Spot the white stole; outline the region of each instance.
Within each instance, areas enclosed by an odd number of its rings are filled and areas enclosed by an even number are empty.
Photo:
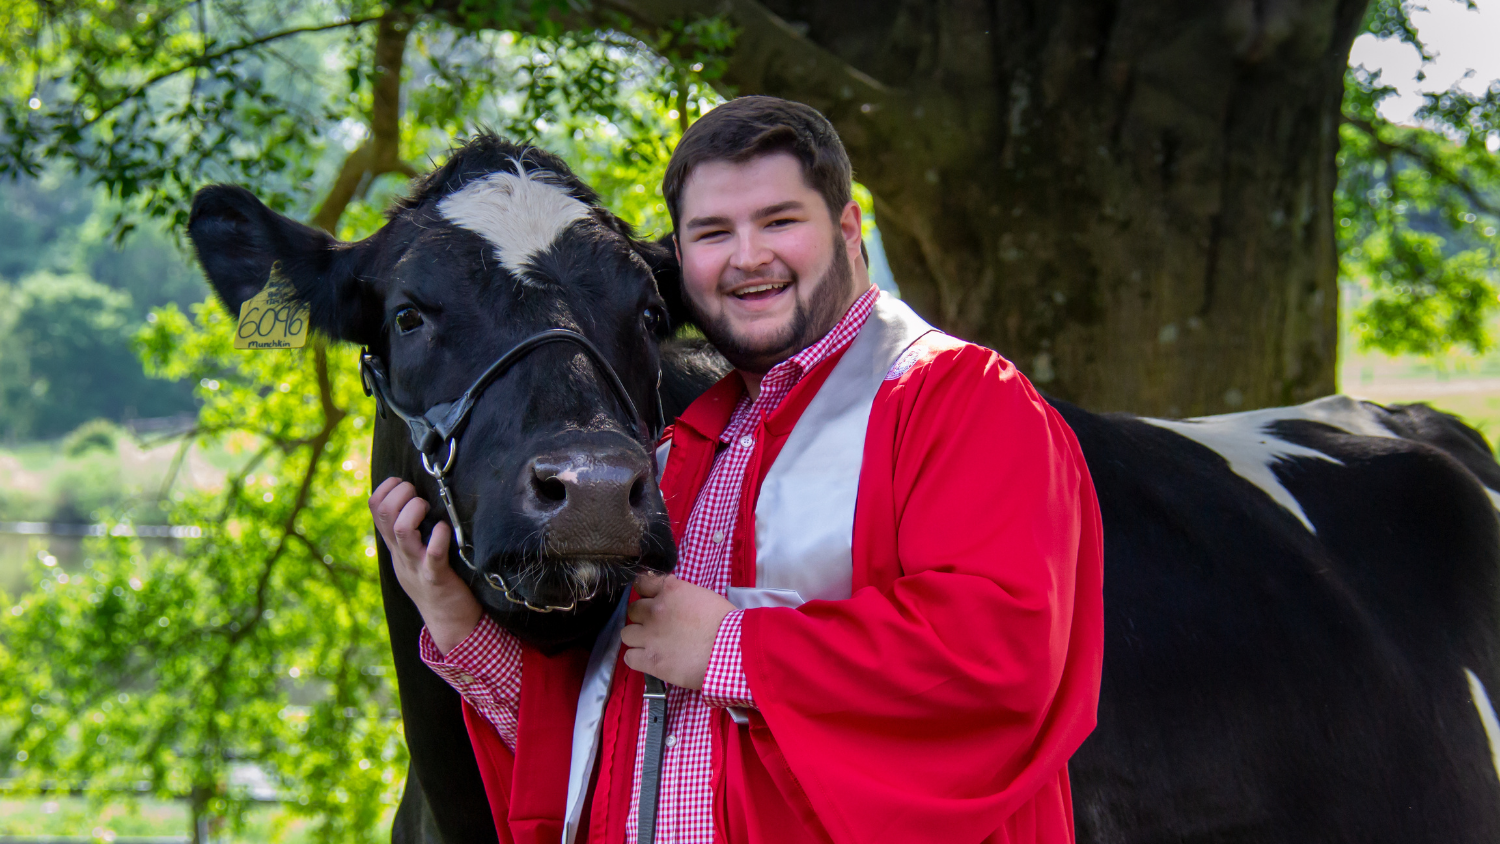
[[[890,296],[880,295],[868,320],[796,423],[762,483],[755,509],[756,589],[731,589],[730,602],[735,602],[735,594],[779,590],[792,591],[803,601],[847,599],[851,594],[853,520],[868,424],[874,400],[885,378],[902,354],[933,328],[903,303]],[[758,600],[745,607],[768,605]]]

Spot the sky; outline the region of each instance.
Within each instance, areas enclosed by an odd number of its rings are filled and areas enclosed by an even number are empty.
[[[1500,0],[1475,0],[1473,10],[1462,0],[1420,0],[1425,8],[1414,7],[1409,15],[1430,53],[1436,54],[1436,60],[1425,67],[1425,80],[1416,80],[1417,72],[1423,69],[1421,59],[1415,48],[1396,39],[1378,39],[1370,35],[1362,35],[1353,44],[1350,65],[1362,65],[1369,70],[1382,69],[1382,82],[1397,88],[1399,94],[1385,100],[1380,107],[1381,115],[1395,122],[1408,123],[1422,102],[1421,93],[1447,90],[1455,84],[1471,93],[1480,94],[1495,80],[1500,80]],[[1490,138],[1491,149],[1500,146],[1500,132]]]

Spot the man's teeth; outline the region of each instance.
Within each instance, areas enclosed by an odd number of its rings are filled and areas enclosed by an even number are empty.
[[[749,287],[736,291],[735,295],[740,296],[781,289],[788,286],[789,282],[782,282],[780,283],[773,283]]]

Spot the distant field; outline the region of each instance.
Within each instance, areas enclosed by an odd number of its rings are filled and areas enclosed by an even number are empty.
[[[151,505],[160,495],[179,449],[180,440],[148,440],[142,443],[121,431],[111,448],[98,448],[68,455],[66,439],[28,443],[11,448],[0,448],[0,522],[36,522],[91,523],[114,517],[132,507],[137,521],[154,525],[162,520]],[[43,552],[53,555],[68,569],[81,562],[82,539],[75,537],[42,537],[0,532],[0,590],[14,598],[26,583],[26,568]],[[192,447],[180,463],[172,490],[209,490],[221,488],[228,471],[242,460],[247,444],[234,442]],[[165,544],[171,540],[148,540],[146,544]]]
[[[1436,358],[1394,357],[1374,353],[1345,355],[1339,369],[1339,388],[1342,393],[1384,404],[1422,402],[1455,415],[1480,431],[1493,446],[1500,435],[1500,351],[1484,356],[1453,354]]]
[[[58,517],[85,518],[101,506],[110,506],[127,499],[154,498],[160,491],[180,446],[179,438],[138,441],[127,434],[117,434],[112,447],[94,448],[67,455],[67,439],[26,443],[0,451],[0,521],[50,520]],[[239,449],[221,446],[191,448],[178,470],[175,481],[179,488],[213,489],[222,484],[226,470],[235,464],[234,455]]]

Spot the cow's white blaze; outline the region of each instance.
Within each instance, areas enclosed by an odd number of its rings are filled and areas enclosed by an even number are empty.
[[[1492,763],[1496,770],[1497,777],[1500,777],[1500,722],[1482,682],[1469,668],[1464,669],[1471,693],[1471,699],[1478,713],[1488,739],[1491,753]]]
[[[1281,439],[1269,430],[1272,424],[1286,420],[1306,420],[1326,424],[1352,434],[1392,438],[1397,436],[1382,425],[1367,407],[1349,396],[1337,395],[1299,405],[1182,420],[1166,420],[1142,417],[1142,421],[1170,430],[1201,443],[1224,457],[1233,472],[1254,484],[1298,519],[1311,532],[1317,532],[1297,500],[1285,487],[1274,472],[1274,464],[1288,458],[1302,457],[1322,460],[1342,465],[1341,461],[1320,451]]]
[[[523,268],[534,256],[550,247],[564,230],[574,222],[591,216],[589,206],[568,194],[565,188],[549,181],[538,171],[527,171],[520,162],[516,162],[516,170],[496,172],[470,183],[460,190],[444,198],[438,205],[439,212],[452,223],[481,235],[494,246],[496,255],[502,266],[519,278],[524,278]]]

